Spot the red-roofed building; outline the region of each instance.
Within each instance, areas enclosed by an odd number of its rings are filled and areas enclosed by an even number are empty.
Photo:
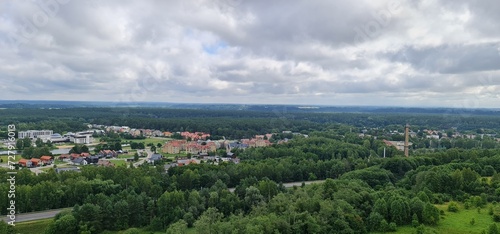
[[[32,162],[30,160],[24,159],[20,159],[18,163],[20,166],[26,167],[30,168],[28,167],[32,167]]]
[[[108,160],[99,160],[97,164],[99,166],[109,167],[113,167],[114,165],[113,163]]]
[[[41,166],[42,163],[40,159],[34,158],[33,158],[30,160],[33,167]]]
[[[194,142],[192,142],[186,145],[186,149],[187,153],[195,154],[212,152],[216,151],[217,148],[215,143],[213,142],[206,142],[206,144],[198,144]]]
[[[110,158],[117,157],[118,153],[113,150],[101,150],[99,154],[107,158]]]
[[[40,159],[44,165],[51,165],[53,162],[53,160],[51,156],[41,156]]]
[[[163,151],[169,154],[178,154],[182,151],[185,150],[185,146],[187,143],[187,141],[185,140],[173,140],[175,141],[170,141],[166,143],[163,147]]]
[[[210,134],[201,132],[189,133],[191,132],[181,132],[181,136],[186,139],[191,139],[192,141],[196,141],[201,139],[204,140],[205,140],[210,137]]]

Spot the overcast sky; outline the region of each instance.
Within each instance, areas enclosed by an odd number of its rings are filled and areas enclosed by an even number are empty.
[[[496,0],[481,1],[453,0],[353,1],[331,0],[248,0],[110,1],[88,0],[1,0],[0,5],[0,99],[17,100],[147,101],[174,102],[351,105],[406,106],[440,106],[464,108],[489,107],[500,107],[500,2]]]

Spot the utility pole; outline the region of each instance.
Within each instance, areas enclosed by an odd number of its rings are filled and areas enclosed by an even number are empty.
[[[405,129],[405,136],[404,153],[407,158],[409,155],[409,129],[410,125],[408,124],[406,124]]]

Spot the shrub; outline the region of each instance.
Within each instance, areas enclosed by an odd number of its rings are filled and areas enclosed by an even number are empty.
[[[389,225],[389,231],[391,232],[395,232],[397,230],[397,226],[395,222],[391,222]]]
[[[450,202],[448,205],[447,211],[448,210],[450,212],[458,212],[459,210],[458,206],[456,202]]]

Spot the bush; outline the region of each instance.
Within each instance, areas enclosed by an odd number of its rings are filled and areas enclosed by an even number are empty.
[[[467,200],[464,204],[464,208],[468,210],[469,208],[470,210],[471,205],[472,204],[468,201]]]
[[[384,219],[380,222],[379,229],[380,227],[380,231],[385,232],[391,231],[389,230],[389,228],[390,230],[388,222]]]
[[[389,231],[391,232],[395,232],[397,230],[397,226],[395,222],[391,222],[389,225]]]
[[[500,222],[500,206],[496,205],[498,206],[493,207],[492,211],[491,209],[490,212],[491,214],[492,212],[493,220],[496,222]]]
[[[419,223],[417,214],[413,214],[412,219],[412,226],[416,228],[417,227],[420,225]]]
[[[141,232],[139,229],[135,228],[131,228],[122,233],[127,234],[140,234]]]
[[[450,212],[458,212],[459,210],[458,206],[456,202],[450,202],[448,205],[447,211],[448,210]]]

